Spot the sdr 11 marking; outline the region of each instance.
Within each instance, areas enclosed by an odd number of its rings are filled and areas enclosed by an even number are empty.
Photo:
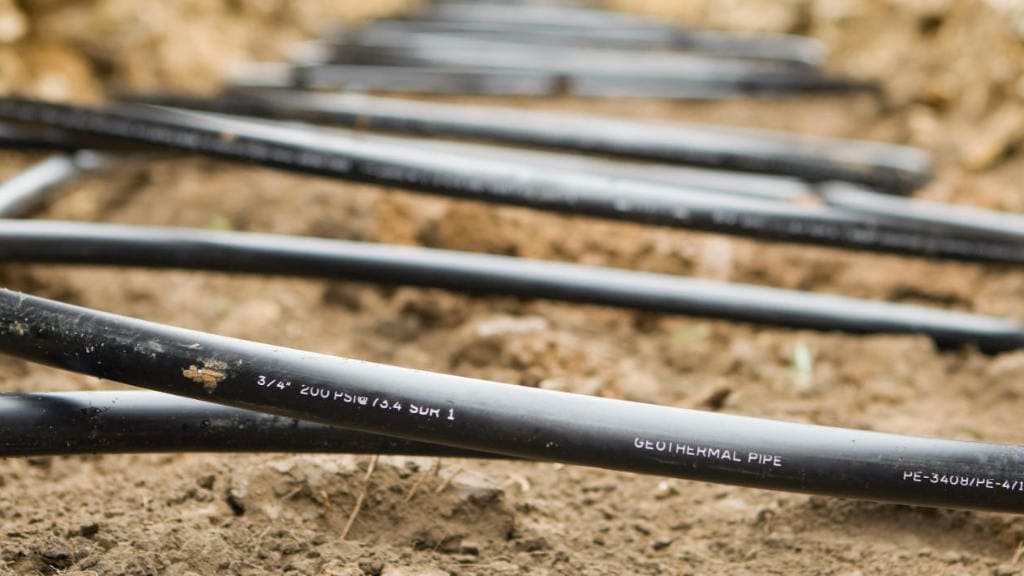
[[[448,408],[446,414],[443,414],[441,408],[430,408],[410,403],[406,406],[408,414],[431,418],[444,418],[448,420],[455,420],[453,408]],[[402,411],[403,407],[402,403],[398,401],[390,401],[386,399],[378,398],[374,398],[371,405],[378,408]]]
[[[455,420],[455,409],[449,407],[445,408],[424,406],[409,402],[377,396],[372,396],[353,394],[344,390],[331,389],[321,386],[315,386],[300,384],[298,388],[298,395],[326,401],[352,405],[358,407],[364,407],[431,419]],[[258,380],[258,384],[263,387],[276,387],[283,389],[290,387],[291,382],[267,378],[261,375]]]
[[[409,414],[418,415],[431,418],[442,418],[442,409],[438,408],[431,408],[419,406],[415,404],[409,404]],[[448,420],[455,420],[453,408],[448,408],[444,417]]]

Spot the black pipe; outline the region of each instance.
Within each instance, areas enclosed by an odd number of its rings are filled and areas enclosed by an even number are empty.
[[[654,69],[645,73],[624,74],[602,73],[595,63],[592,71],[571,71],[559,74],[565,87],[565,92],[574,96],[606,98],[642,98],[676,100],[721,100],[748,97],[774,98],[793,95],[822,94],[857,92],[869,94],[879,100],[885,97],[883,91],[875,81],[797,71],[737,71],[717,77],[714,63],[709,63],[705,69],[689,75],[664,76]],[[528,70],[530,69],[509,67],[508,70]]]
[[[576,7],[530,5],[524,6],[504,6],[473,3],[450,4],[430,7],[407,19],[387,21],[435,29],[515,34],[517,38],[541,35],[546,38],[570,39],[581,42],[589,40],[600,46],[620,46],[658,48],[679,48],[724,55],[757,58],[771,58],[806,65],[817,65],[824,57],[824,48],[820,42],[806,37],[776,34],[744,34],[682,28],[663,22],[626,13],[594,10]]]
[[[23,216],[50,198],[61,186],[85,173],[102,169],[108,165],[108,159],[103,155],[89,150],[82,150],[77,152],[52,156],[33,165],[1,182],[0,183],[0,218],[9,218]],[[68,142],[73,141],[69,135]]]
[[[567,47],[615,48],[622,50],[678,50],[729,57],[773,60],[806,66],[815,66],[821,63],[825,51],[821,43],[806,37],[769,34],[734,34],[703,30],[653,26],[648,28],[598,27],[574,26],[572,22],[558,21],[539,22],[526,26],[505,21],[461,20],[421,18],[378,20],[354,30],[343,30],[331,35],[331,42],[343,42],[354,35],[362,36],[384,30],[389,32],[442,34],[464,38],[494,40],[554,48]]]
[[[637,180],[671,185],[684,189],[698,189],[748,197],[805,203],[816,199],[814,186],[793,177],[702,168],[670,164],[627,161],[604,157],[535,149],[482,144],[430,137],[424,138],[403,136],[399,137],[352,131],[347,134],[358,134],[361,139],[394,147],[419,147],[454,154],[488,158],[573,172],[582,172],[622,180]],[[229,94],[223,97],[205,98],[168,94],[123,94],[118,97],[126,101],[241,115],[285,119],[318,121],[319,116],[299,108],[277,107],[269,103]]]
[[[719,53],[710,55],[705,51],[640,51],[615,47],[600,42],[598,47],[574,46],[569,44],[524,42],[494,34],[472,35],[431,32],[403,26],[377,24],[355,30],[329,41],[313,41],[291,58],[296,65],[315,67],[324,64],[367,65],[413,67],[468,68],[472,70],[551,74],[560,78],[567,92],[589,95],[624,95],[646,97],[695,97],[688,93],[695,87],[710,89],[723,95],[780,94],[808,91],[867,91],[881,95],[878,83],[827,74],[812,66],[796,65],[788,54],[781,61],[773,43],[760,42],[745,47],[704,37],[700,42],[707,50],[717,46]],[[602,85],[600,94],[582,87]],[[722,50],[736,52],[742,52],[736,57],[724,54]],[[320,47],[311,52],[309,45]]]
[[[418,147],[454,154],[463,154],[575,172],[582,172],[622,180],[636,180],[747,197],[804,203],[819,197],[829,206],[852,214],[862,214],[905,227],[938,232],[951,232],[971,237],[996,238],[1016,242],[1024,241],[1024,217],[1008,213],[899,198],[840,182],[830,182],[815,187],[793,178],[659,164],[622,162],[604,158],[499,146],[491,146],[431,138],[400,138],[360,133],[360,139],[389,146]],[[0,217],[18,216],[43,200],[49,186],[56,185],[80,172],[103,168],[109,161],[95,152],[83,151],[74,155],[48,159],[0,184]],[[260,116],[274,116],[274,111],[258,104],[247,106],[245,102],[232,98],[209,99],[170,95],[127,95],[128,100],[191,108]],[[100,140],[53,129],[69,147],[109,146],[116,151],[118,142]],[[278,117],[288,117],[282,109],[276,113]]]
[[[415,147],[389,146],[325,130],[142,105],[121,104],[100,110],[17,99],[0,99],[0,116],[193,151],[309,173],[326,174],[353,180],[396,186],[455,197],[653,224],[770,239],[948,259],[1024,264],[1024,247],[1019,243],[941,234],[893,225],[825,209],[738,198],[646,182],[629,181],[488,158],[476,158]]]
[[[362,133],[361,137],[376,142],[392,145],[419,147],[455,154],[462,154],[560,170],[591,174],[621,180],[652,182],[677,187],[683,190],[703,190],[737,196],[797,203],[813,202],[816,198],[815,187],[796,178],[765,174],[749,173],[657,163],[632,162],[603,157],[455,141],[446,139],[381,136]]]
[[[332,91],[336,90],[433,95],[483,95],[549,97],[567,95],[585,97],[655,98],[673,100],[709,100],[732,99],[743,96],[780,96],[794,91],[809,92],[828,92],[858,90],[875,91],[875,85],[838,78],[820,77],[785,79],[777,86],[770,83],[770,77],[752,85],[741,80],[706,82],[698,82],[685,78],[668,78],[656,76],[634,77],[594,74],[564,74],[556,71],[505,69],[477,66],[427,65],[412,63],[374,63],[333,62],[300,64],[277,69],[274,63],[263,63],[242,71],[233,78],[232,86],[260,89],[295,88]]]
[[[499,70],[484,68],[438,66],[434,67],[332,63],[295,66],[289,73],[293,79],[285,88],[334,89],[441,95],[556,96],[563,90],[563,83],[557,74],[533,71]],[[242,86],[253,86],[258,78],[250,76],[239,79]]]
[[[848,212],[883,218],[905,225],[931,229],[943,233],[967,235],[985,238],[996,238],[1016,242],[1024,242],[1024,215],[983,209],[967,206],[897,198],[844,183],[830,183],[820,187],[817,192],[827,205]]]
[[[432,456],[487,457],[486,454],[364,433],[155,392],[131,391],[97,391],[52,393],[0,394],[0,458],[50,455],[176,452],[260,452],[394,454]]]
[[[186,330],[55,302],[0,289],[0,352],[88,375],[217,403],[406,439],[510,456],[763,488],[913,504],[1024,513],[1024,447],[914,437],[759,419],[578,395],[401,368],[283,348]]]
[[[50,126],[0,123],[0,149],[35,152],[42,151],[60,151],[72,153],[86,149],[125,152],[137,151],[138,145],[132,145],[121,139],[108,138],[67,131]],[[94,162],[83,159],[84,166],[92,166]]]
[[[444,2],[429,5],[409,16],[417,19],[477,23],[501,23],[510,27],[533,26],[545,26],[560,29],[584,29],[600,33],[609,30],[625,30],[635,33],[650,33],[657,30],[674,29],[670,24],[636,14],[619,11],[588,8],[580,5],[557,5],[537,3],[520,3],[514,4],[487,2]]]
[[[881,90],[875,82],[828,76],[815,68],[825,54],[822,44],[809,38],[778,35],[746,35],[681,29],[651,20],[620,14],[574,8],[530,6],[501,14],[471,14],[467,17],[431,9],[411,18],[380,21],[332,35],[328,41],[320,41],[316,58],[293,58],[303,85],[355,87],[350,76],[326,63],[344,64],[346,72],[365,77],[371,73],[377,89],[399,91],[398,85],[411,87],[406,75],[416,79],[411,88],[437,93],[433,83],[426,84],[415,68],[469,69],[481,80],[491,71],[505,81],[502,75],[509,72],[546,74],[565,92],[585,96],[625,96],[687,99],[786,94],[794,92],[866,90],[879,95]],[[502,91],[484,80],[492,94]],[[388,66],[398,67],[387,76],[381,74]]]
[[[228,85],[240,89],[282,89],[295,88],[318,89],[336,89],[446,95],[554,96],[561,91],[560,81],[556,74],[531,72],[499,71],[488,68],[483,69],[326,64],[321,63],[293,65],[289,63],[262,62],[244,64],[231,74]],[[319,60],[320,56],[306,54],[302,58]],[[307,43],[299,48],[315,45]]]
[[[452,290],[601,304],[791,327],[859,333],[895,333],[926,334],[942,347],[974,345],[989,353],[1024,348],[1024,325],[999,318],[837,296],[607,268],[462,252],[278,235],[30,220],[0,220],[0,262],[37,262],[198,269],[239,273],[275,274],[445,288]]]
[[[638,15],[617,11],[594,9],[581,6],[543,4],[539,3],[510,5],[505,3],[485,2],[442,2],[427,6],[413,16],[424,19],[441,19],[462,22],[502,22],[510,26],[542,25],[599,30],[614,29],[644,32],[665,28],[668,24]]]
[[[80,139],[63,131],[46,127],[32,127],[7,124],[0,124],[0,148],[10,149],[49,150],[73,150],[81,148]]]
[[[921,149],[884,143],[804,136],[781,132],[696,124],[658,124],[605,117],[525,110],[504,107],[422,102],[357,94],[336,94],[289,90],[269,90],[236,88],[225,98],[211,100],[161,97],[174,103],[195,108],[211,108],[217,111],[328,123],[363,129],[487,140],[642,159],[677,164],[692,164],[717,168],[793,176],[813,181],[846,180],[893,192],[905,192],[926,182],[932,176],[929,155]]]
[[[764,91],[786,92],[827,85],[845,89],[878,89],[874,83],[830,76],[812,67],[796,66],[770,59],[758,60],[669,51],[641,52],[604,47],[595,48],[525,44],[492,36],[484,38],[381,28],[370,28],[355,32],[337,40],[327,49],[330,61],[348,64],[362,64],[467,67],[558,74],[572,82],[589,78],[613,78],[620,82],[643,78],[651,82],[666,80],[680,86],[690,83],[755,92]]]
[[[296,88],[446,95],[556,96],[653,98],[672,100],[711,100],[755,96],[776,97],[799,93],[868,92],[880,98],[882,92],[874,82],[798,71],[759,72],[749,71],[717,76],[712,64],[687,74],[663,75],[657,71],[637,72],[633,74],[602,72],[595,65],[593,70],[566,70],[509,66],[498,68],[471,61],[463,63],[414,58],[380,48],[348,47],[348,59],[329,62],[309,62],[292,65],[262,63],[241,71],[233,77],[232,84],[250,88]]]

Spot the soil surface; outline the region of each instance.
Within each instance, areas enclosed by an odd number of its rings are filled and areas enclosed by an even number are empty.
[[[0,460],[0,574],[297,574],[346,576],[554,574],[1017,574],[1024,520],[1008,515],[929,509],[771,492],[545,463],[381,457],[366,482],[370,457],[176,454],[36,458]],[[308,350],[546,388],[779,419],[906,433],[1020,443],[1024,352],[989,357],[970,349],[940,352],[924,337],[859,337],[511,298],[471,297],[438,290],[190,272],[0,265],[0,284],[73,303],[201,330]],[[181,155],[125,165],[74,183],[38,216],[63,219],[237,229],[452,248],[706,277],[996,314],[1024,320],[1024,272],[1004,267],[959,264],[754,241],[476,204]],[[516,105],[669,120],[694,120],[910,143],[934,152],[939,176],[918,197],[1024,212],[1022,47],[1012,2],[830,0],[694,2],[622,0],[615,5],[711,26],[809,33],[831,46],[830,68],[883,81],[890,95],[884,106],[864,96],[705,103],[540,99]],[[392,12],[404,3],[311,2],[295,13],[286,2],[144,2],[0,1],[0,89],[62,99],[98,99],[114,88],[208,91],[238,61],[273,58],[332,18],[370,17],[364,3]],[[113,384],[0,357],[0,389],[5,392],[118,388]],[[10,152],[0,155],[0,177],[12,174],[40,156]],[[341,532],[361,490],[366,500],[345,540]],[[809,353],[810,371],[796,366]]]

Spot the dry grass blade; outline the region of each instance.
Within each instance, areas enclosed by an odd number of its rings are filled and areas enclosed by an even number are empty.
[[[375,469],[376,464],[380,455],[374,455],[371,459],[368,465],[362,488],[357,498],[354,506],[339,537],[340,540],[345,540],[353,524],[361,509],[366,497],[368,491],[370,478]]]

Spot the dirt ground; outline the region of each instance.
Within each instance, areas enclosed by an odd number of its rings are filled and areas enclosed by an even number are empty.
[[[343,576],[555,574],[1018,574],[1024,520],[1008,515],[929,509],[788,494],[550,464],[382,457],[364,484],[369,457],[189,454],[0,459],[0,574],[317,574]],[[436,290],[203,273],[0,265],[0,284],[65,301],[211,332],[338,355],[561,390],[797,421],[954,438],[1022,443],[1020,403],[1024,394],[1024,352],[988,357],[972,350],[939,352],[923,337],[856,337],[512,298],[472,297]],[[71,185],[40,217],[264,231],[462,249],[716,278],[967,310],[1024,319],[1024,272],[1006,267],[957,264],[752,241],[449,200],[199,158],[181,157],[127,165]],[[1010,2],[874,0],[669,2],[622,0],[614,4],[695,23],[813,34],[830,45],[833,70],[880,79],[890,92],[885,106],[864,96],[716,103],[538,100],[519,105],[650,118],[716,122],[912,143],[934,152],[940,173],[918,197],[1024,212],[1024,158],[1017,149],[1024,132],[1024,49],[1017,34],[1023,17]],[[180,2],[167,4],[106,0],[70,3],[49,0],[0,1],[0,88],[62,99],[97,99],[114,87],[208,91],[234,62],[278,56],[329,17],[356,19],[400,9],[408,3],[313,2],[291,11],[284,2]],[[0,357],[0,390],[7,392],[115,388],[112,384]],[[0,155],[0,177],[12,174],[39,156],[10,152]],[[346,539],[339,537],[358,494],[366,489],[366,502]],[[795,357],[813,356],[810,374],[795,368]]]

